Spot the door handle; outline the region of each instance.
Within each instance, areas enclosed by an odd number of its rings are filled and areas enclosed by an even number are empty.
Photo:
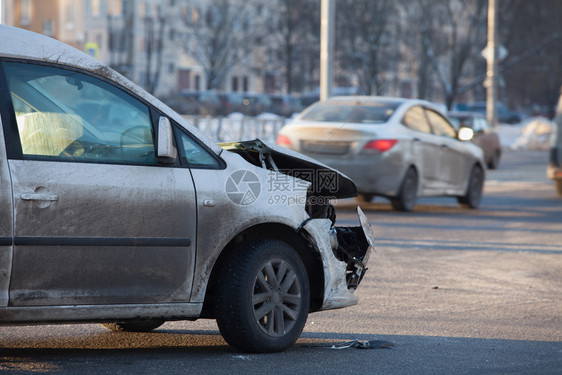
[[[441,147],[443,149],[447,149],[450,147],[448,145],[442,144]]]
[[[22,193],[20,197],[22,200],[27,201],[56,201],[58,200],[58,196],[54,194],[50,193]]]
[[[206,207],[215,207],[216,203],[216,202],[217,201],[213,200],[208,199],[203,201],[203,205]]]

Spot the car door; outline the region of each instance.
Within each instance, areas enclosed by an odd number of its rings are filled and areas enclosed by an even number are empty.
[[[8,294],[12,260],[12,217],[13,213],[12,206],[12,198],[11,185],[5,147],[4,136],[2,130],[2,119],[0,115],[0,307],[5,307],[8,303]]]
[[[435,111],[426,108],[426,113],[438,146],[436,152],[438,156],[437,161],[439,186],[443,188],[445,193],[448,191],[452,193],[466,185],[466,179],[468,175],[468,164],[470,160],[465,153],[463,145],[457,138],[457,133],[454,127],[442,115]]]
[[[187,301],[191,291],[195,252],[196,214],[194,185],[188,169],[176,164],[162,164],[155,156],[153,114],[149,106],[125,90],[112,85],[108,81],[71,69],[19,62],[3,62],[2,67],[5,74],[2,91],[9,92],[10,112],[4,125],[13,193],[15,237],[9,297],[9,305],[18,306],[152,303]]]
[[[491,131],[487,123],[486,119],[477,117],[475,117],[474,120],[473,131],[474,129],[474,142],[481,147],[484,153],[484,160],[490,160],[495,151],[495,144],[494,140],[495,136]]]
[[[424,112],[423,107],[416,105],[406,111],[402,119],[403,124],[410,129],[412,146],[412,156],[419,170],[419,179],[420,195],[432,194],[440,188],[439,183],[438,152],[440,145],[431,132],[431,128]]]

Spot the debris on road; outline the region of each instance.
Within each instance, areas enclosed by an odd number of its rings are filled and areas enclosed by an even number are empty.
[[[337,350],[350,348],[365,349],[389,349],[395,346],[393,343],[387,341],[379,340],[362,340],[356,339],[351,341],[350,341],[339,344],[332,345],[330,349],[335,349]]]

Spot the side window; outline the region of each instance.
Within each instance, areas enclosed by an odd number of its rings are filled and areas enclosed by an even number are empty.
[[[99,79],[70,70],[22,63],[5,63],[4,67],[14,108],[23,156],[27,158],[48,159],[72,161],[121,163],[130,164],[157,164],[154,148],[152,127],[148,107],[125,92]]]
[[[443,136],[452,138],[456,138],[456,131],[454,128],[443,116],[436,112],[431,110],[426,110],[427,116],[431,125],[433,133],[440,136]]]
[[[188,166],[198,168],[220,168],[220,162],[198,143],[182,131],[176,130],[178,137],[180,149],[180,154],[183,162],[187,164]]]
[[[431,129],[424,112],[423,108],[419,106],[415,106],[408,110],[402,119],[402,123],[410,129],[418,131],[427,133],[431,133]]]

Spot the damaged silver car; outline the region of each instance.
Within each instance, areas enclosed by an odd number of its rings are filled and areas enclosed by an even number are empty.
[[[284,351],[298,339],[310,312],[356,305],[354,292],[363,277],[374,240],[366,216],[358,209],[359,225],[355,227],[336,227],[332,199],[356,196],[357,190],[353,182],[329,167],[298,154],[258,140],[217,145],[164,104],[96,60],[60,42],[26,31],[0,25],[0,50],[0,325],[99,322],[112,330],[149,331],[170,320],[216,319],[226,342],[240,350],[252,352]]]

